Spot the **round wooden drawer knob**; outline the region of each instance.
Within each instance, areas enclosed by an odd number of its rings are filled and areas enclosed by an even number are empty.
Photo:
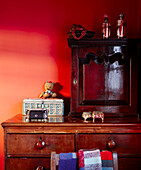
[[[116,142],[112,139],[108,141],[108,146],[111,150],[112,149],[116,147]]]
[[[45,148],[46,145],[45,140],[44,142],[40,136],[40,139],[35,145],[36,148],[40,150],[44,148]]]

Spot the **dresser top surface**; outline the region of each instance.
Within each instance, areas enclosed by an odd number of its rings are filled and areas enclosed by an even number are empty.
[[[50,122],[49,118],[46,122],[24,122],[23,120],[23,116],[20,114],[18,114],[10,118],[1,124],[3,127],[14,126],[26,126],[24,127],[31,126],[31,127],[38,126],[63,126],[61,127],[66,126],[76,127],[83,126],[96,126],[94,127],[101,126],[101,127],[108,126],[136,126],[141,128],[141,119],[137,118],[138,117],[118,118],[105,118],[104,122],[102,123],[101,119],[96,119],[94,124],[92,119],[87,119],[86,123],[83,118],[78,118],[70,117],[66,116],[61,118],[60,116],[61,121],[57,122],[56,122],[52,120]],[[54,118],[53,116],[52,118]]]

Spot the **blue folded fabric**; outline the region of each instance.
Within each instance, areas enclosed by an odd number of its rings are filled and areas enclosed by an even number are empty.
[[[113,170],[113,168],[111,167],[102,167],[102,170]]]
[[[59,162],[59,170],[77,170],[77,158],[74,158],[70,159],[60,159]]]
[[[113,160],[102,160],[102,167],[113,167]]]
[[[73,153],[60,153],[59,168],[59,170],[77,170],[77,155],[74,151]]]
[[[77,154],[74,152],[70,153],[60,153],[60,159],[68,159],[77,158]]]

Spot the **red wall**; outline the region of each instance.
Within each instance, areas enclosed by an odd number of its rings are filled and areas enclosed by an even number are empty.
[[[109,21],[111,22],[112,30],[112,37],[116,37],[116,22],[119,13],[123,12],[125,14],[127,22],[127,38],[141,38],[141,13],[140,11],[141,1],[139,0],[130,1],[126,0],[119,0],[115,1],[111,0],[102,0],[98,1],[90,0],[46,0],[0,0],[0,98],[0,123],[12,116],[22,112],[22,102],[24,98],[37,98],[42,91],[42,85],[48,79],[60,84],[60,89],[59,93],[68,99],[70,96],[71,62],[71,51],[67,44],[67,34],[73,24],[80,24],[88,30],[94,30],[96,39],[101,37],[101,25],[103,21],[103,16],[105,13],[109,15]],[[3,170],[3,130],[0,126],[0,170]]]

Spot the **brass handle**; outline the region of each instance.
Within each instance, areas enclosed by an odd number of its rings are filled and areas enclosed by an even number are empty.
[[[39,166],[34,170],[44,170],[44,167],[43,166]]]
[[[108,148],[112,149],[116,147],[116,142],[112,139],[111,138],[108,142]]]
[[[41,136],[40,139],[35,145],[36,149],[41,150],[44,148],[45,148],[46,144],[46,142],[42,140]]]

